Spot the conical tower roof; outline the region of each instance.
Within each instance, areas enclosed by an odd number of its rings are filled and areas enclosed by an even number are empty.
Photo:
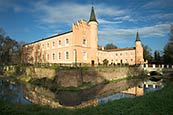
[[[95,12],[94,11],[94,7],[92,6],[90,17],[90,19],[88,23],[92,21],[94,21],[98,23],[96,19]]]
[[[140,38],[138,33],[137,31],[136,37],[136,41],[140,41]]]

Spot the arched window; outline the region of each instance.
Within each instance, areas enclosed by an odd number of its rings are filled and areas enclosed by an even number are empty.
[[[83,45],[87,45],[87,43],[86,39],[83,39]]]
[[[69,40],[70,39],[66,38],[65,43],[65,45],[68,45],[69,44]]]
[[[61,52],[59,52],[58,55],[58,59],[61,59]]]
[[[65,59],[69,59],[69,52],[67,50],[65,53]]]
[[[61,47],[61,40],[59,40],[58,43],[58,47]]]
[[[49,43],[47,43],[47,48],[49,48]]]
[[[55,60],[55,53],[52,54],[52,59]]]
[[[53,48],[55,46],[55,42],[53,42],[52,44]]]

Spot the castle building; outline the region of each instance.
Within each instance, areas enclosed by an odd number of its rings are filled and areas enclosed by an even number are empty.
[[[104,50],[104,48],[100,49],[98,47],[98,23],[95,16],[94,7],[92,7],[89,21],[87,22],[83,19],[77,22],[72,24],[72,28],[70,31],[63,33],[59,33],[56,35],[46,38],[27,44],[24,45],[22,49],[22,59],[23,63],[32,63],[30,64],[39,63],[49,63],[70,64],[78,63],[95,64],[102,64],[103,60],[107,59],[110,64],[112,63],[116,64],[121,63],[126,63],[132,65],[137,64],[141,64],[143,61],[143,47],[142,47],[138,32],[137,31],[136,40],[136,46],[132,48],[120,48],[108,50]]]

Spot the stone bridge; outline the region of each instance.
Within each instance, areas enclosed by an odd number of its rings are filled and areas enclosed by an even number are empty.
[[[145,65],[141,65],[142,68],[149,73],[153,71],[155,71],[161,74],[166,74],[168,72],[173,72],[173,65],[158,65],[154,64],[150,65],[146,64]]]

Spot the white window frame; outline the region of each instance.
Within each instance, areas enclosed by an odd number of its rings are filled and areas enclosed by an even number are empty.
[[[56,57],[54,52],[53,54],[52,52],[52,60],[55,60],[55,56]]]
[[[69,58],[69,51],[66,51],[65,54],[65,60],[68,60]],[[67,54],[68,52],[68,56]]]
[[[60,48],[62,44],[62,41],[60,40],[58,40],[58,47]]]
[[[55,42],[53,40],[52,45],[52,47],[55,47]]]
[[[58,52],[58,59],[61,60],[62,58],[62,53],[60,52]]]

